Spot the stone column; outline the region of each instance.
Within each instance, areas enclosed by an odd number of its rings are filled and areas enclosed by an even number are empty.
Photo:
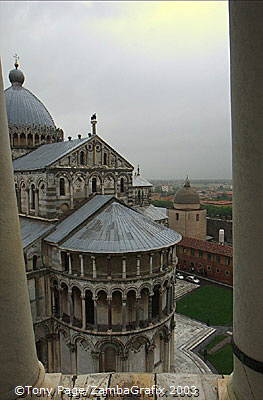
[[[29,214],[30,212],[30,189],[28,188],[26,189],[27,197],[27,210],[26,214]]]
[[[69,253],[67,253],[68,258],[69,270],[68,272],[71,276],[72,274],[72,267],[71,254]]]
[[[0,338],[1,336],[0,347],[1,360],[0,369],[0,399],[11,400],[17,397],[14,393],[15,386],[20,385],[40,385],[44,378],[44,370],[42,365],[38,362],[36,353],[32,320],[26,279],[23,253],[14,183],[13,171],[6,112],[5,105],[1,69],[1,64],[0,67],[0,179],[1,194],[0,199],[0,266]]]
[[[83,294],[81,295],[82,307],[82,329],[85,330],[86,330],[86,307],[85,294]]]
[[[107,298],[108,302],[108,329],[111,330],[112,328],[112,298],[110,297]]]
[[[148,301],[148,320],[151,321],[152,319],[152,299],[153,293],[151,294],[149,294]]]
[[[149,266],[149,270],[150,276],[153,272],[153,253],[150,254]]]
[[[139,303],[140,297],[136,297],[136,329],[139,328]]]
[[[160,271],[164,270],[163,269],[163,254],[164,256],[163,251],[161,251],[160,256]]]
[[[163,291],[160,287],[159,292],[159,309],[158,311],[160,320],[162,317],[162,303]]]
[[[154,344],[150,344],[147,349],[147,357],[146,366],[147,372],[153,372],[154,366],[154,352],[155,346]]]
[[[92,262],[92,277],[95,279],[97,276],[96,265],[96,261],[95,256],[91,256]]]
[[[125,279],[126,277],[126,257],[123,257],[122,260],[122,278]]]
[[[233,390],[239,400],[251,399],[258,400],[262,399],[263,387],[263,359],[262,276],[263,254],[262,249],[263,227],[262,223],[263,219],[263,117],[262,109],[263,99],[263,76],[262,72],[263,54],[263,6],[262,1],[236,1],[229,1],[230,19],[231,102],[232,116],[233,174],[233,187],[234,195],[233,199],[234,287],[234,325],[233,330],[234,352],[234,369],[232,383],[229,387]]]
[[[70,289],[68,292],[68,311],[70,318],[70,325],[73,325],[74,315],[74,309],[72,296],[72,292]]]
[[[38,216],[39,214],[39,189],[36,188],[34,192],[35,200],[35,215]]]
[[[80,260],[80,263],[81,277],[85,276],[84,275],[84,264],[83,255],[80,254],[79,256]]]
[[[62,289],[60,288],[58,288],[59,294],[59,318],[61,319],[63,318],[63,314],[62,299]]]
[[[98,322],[97,315],[97,302],[98,298],[96,296],[92,298],[92,299],[94,303],[94,322],[95,330],[98,330],[98,326],[96,325],[98,325],[97,320]]]
[[[125,331],[126,329],[126,312],[127,314],[126,305],[126,298],[125,298],[123,299],[122,300],[122,330]]]
[[[74,195],[73,186],[73,182],[69,182],[70,196],[70,209],[73,209],[74,207]]]
[[[136,259],[136,275],[139,276],[140,276],[140,269],[141,261],[141,257],[139,254]]]

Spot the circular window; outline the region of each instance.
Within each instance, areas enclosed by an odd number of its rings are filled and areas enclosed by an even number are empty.
[[[93,149],[93,144],[88,144],[87,149],[89,150],[87,151],[92,151]]]
[[[99,144],[96,145],[96,150],[97,152],[101,151],[101,145]]]

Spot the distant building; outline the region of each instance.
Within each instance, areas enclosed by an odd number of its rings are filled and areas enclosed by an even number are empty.
[[[162,192],[169,192],[169,186],[167,185],[162,185],[161,188]]]
[[[179,232],[184,236],[199,239],[206,240],[206,210],[201,209],[200,204],[200,199],[198,194],[194,188],[192,188],[188,177],[185,182],[183,187],[178,190],[174,198],[174,208],[168,210],[169,223],[169,227]]]
[[[233,285],[233,260],[232,247],[202,240],[192,238],[184,237],[182,241],[177,245],[178,269],[209,278],[218,282]]]

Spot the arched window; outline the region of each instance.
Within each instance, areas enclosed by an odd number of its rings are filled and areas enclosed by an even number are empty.
[[[85,160],[84,153],[82,150],[80,153],[80,157],[79,155],[80,159],[80,165],[84,165],[85,164]]]
[[[60,178],[59,183],[59,192],[60,196],[65,196],[65,180],[64,178]]]
[[[31,209],[34,210],[35,208],[35,187],[33,184],[31,187]]]
[[[107,165],[107,153],[104,153],[104,157],[103,164],[106,165]]]
[[[97,179],[96,178],[92,178],[92,193],[96,193],[97,191]]]
[[[123,193],[125,189],[124,184],[124,179],[123,176],[120,180],[120,192]]]

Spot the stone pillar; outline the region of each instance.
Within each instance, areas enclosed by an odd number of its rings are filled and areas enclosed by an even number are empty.
[[[34,192],[35,200],[35,215],[38,216],[39,214],[39,189],[36,188]]]
[[[98,330],[98,326],[96,325],[98,325],[97,320],[98,322],[97,315],[97,302],[98,300],[96,296],[92,298],[92,299],[94,303],[94,322],[95,330]]]
[[[162,317],[162,303],[163,291],[160,287],[159,292],[159,308],[158,312],[160,320]]]
[[[63,315],[62,299],[62,289],[60,288],[58,288],[59,294],[59,318],[62,319]]]
[[[148,320],[151,321],[152,319],[152,299],[153,293],[151,294],[149,294],[148,301]]]
[[[72,267],[71,254],[69,253],[67,253],[68,259],[69,271],[68,272],[71,276],[72,274]]]
[[[136,297],[136,329],[140,328],[139,327],[139,310],[140,312],[139,307],[139,303],[140,297]]]
[[[70,209],[73,209],[74,207],[74,195],[73,186],[73,182],[69,182],[70,196]]]
[[[122,330],[125,331],[126,329],[126,312],[127,314],[126,305],[126,298],[125,298],[123,299],[122,300]]]
[[[84,275],[84,264],[83,255],[80,254],[79,256],[80,260],[80,263],[81,277],[85,276]]]
[[[112,298],[110,297],[107,298],[108,302],[108,329],[111,330],[112,328]]]
[[[82,329],[85,330],[86,330],[86,307],[85,294],[83,294],[82,296],[81,294],[82,308]]]
[[[0,338],[1,336],[0,347],[1,360],[0,369],[0,399],[11,400],[17,397],[14,392],[15,385],[40,385],[44,378],[44,369],[37,359],[31,313],[26,279],[23,253],[14,183],[13,170],[5,105],[2,78],[0,65],[0,169],[0,185],[1,189],[0,204],[0,266]]]
[[[140,269],[141,261],[141,257],[139,254],[136,259],[136,275],[139,276],[140,276]]]
[[[68,310],[70,318],[70,325],[73,325],[74,315],[74,309],[72,296],[72,292],[70,289],[68,292]]]
[[[163,259],[164,257],[163,258],[163,254],[164,256],[163,251],[161,251],[160,256],[160,271],[164,270],[163,269]]]
[[[26,189],[27,197],[27,210],[26,214],[29,214],[30,212],[30,189],[28,188]]]
[[[230,47],[231,81],[232,134],[233,156],[233,187],[234,195],[233,199],[234,287],[234,319],[233,323],[234,359],[234,369],[232,382],[229,386],[240,400],[251,399],[258,400],[262,399],[263,387],[263,359],[262,276],[263,255],[262,248],[263,226],[263,178],[263,115],[262,111],[263,97],[263,76],[262,72],[263,54],[263,6],[262,1],[236,1],[229,1],[230,19]]]
[[[146,364],[147,372],[153,372],[154,366],[154,352],[155,346],[154,344],[150,344],[147,349],[147,359]]]
[[[150,276],[153,272],[153,253],[150,254],[149,266],[149,270]]]
[[[122,260],[122,278],[125,279],[126,277],[126,257],[123,257]]]
[[[95,256],[91,256],[92,262],[92,277],[95,279],[97,276],[96,265],[96,261]]]

